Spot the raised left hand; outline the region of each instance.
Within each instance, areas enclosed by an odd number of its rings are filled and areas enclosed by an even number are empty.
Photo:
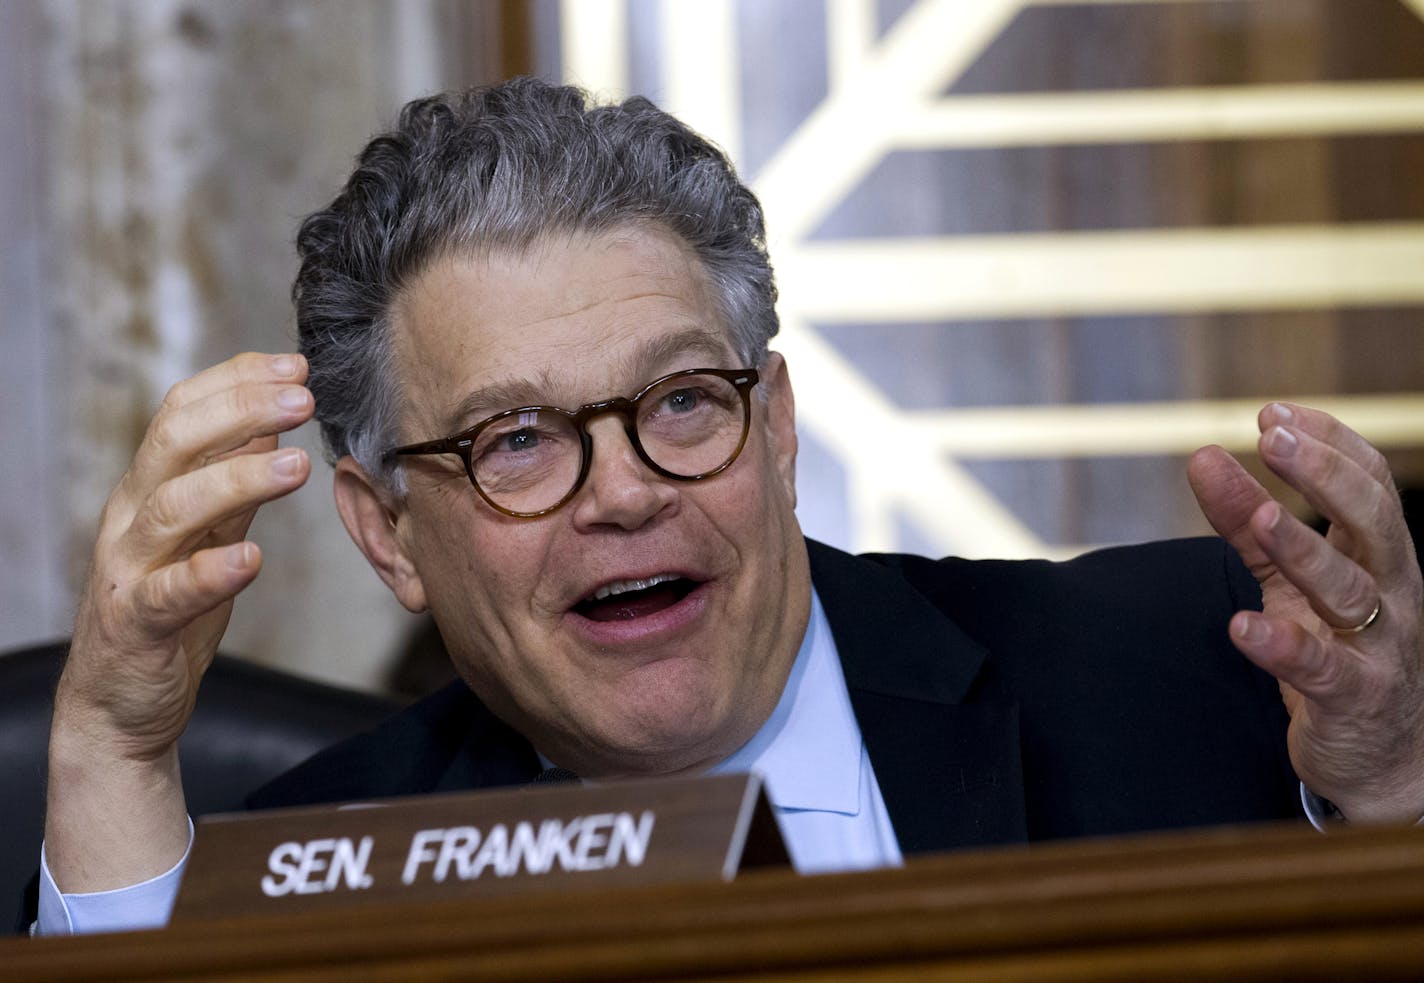
[[[1398,494],[1382,455],[1358,434],[1324,412],[1292,404],[1271,403],[1258,414],[1259,448],[1264,462],[1331,522],[1328,534],[1322,536],[1291,515],[1220,446],[1197,450],[1187,472],[1201,509],[1216,530],[1237,550],[1263,589],[1264,612],[1237,612],[1230,624],[1231,639],[1242,653],[1278,680],[1291,719],[1288,741],[1293,765],[1306,788],[1334,803],[1350,822],[1415,822],[1424,816],[1424,586]]]

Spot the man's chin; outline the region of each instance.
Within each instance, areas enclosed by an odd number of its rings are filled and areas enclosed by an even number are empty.
[[[724,759],[726,755],[709,750],[699,742],[663,735],[668,738],[664,743],[627,746],[606,749],[604,758],[597,762],[591,762],[579,771],[581,777],[596,780],[609,780],[669,777],[704,773]]]
[[[589,764],[608,777],[656,776],[703,771],[717,764],[748,740],[752,734],[740,735],[740,723],[724,713],[714,713],[706,700],[683,702],[671,700],[651,705],[644,700],[632,705],[624,704],[619,718],[597,728],[599,736],[583,745],[585,749],[598,748],[599,764]],[[586,777],[597,777],[590,772]]]

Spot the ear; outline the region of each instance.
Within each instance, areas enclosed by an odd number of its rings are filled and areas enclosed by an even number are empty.
[[[404,607],[414,613],[424,612],[428,606],[424,587],[399,529],[405,506],[388,491],[375,483],[349,454],[336,463],[334,490],[338,511],[349,534],[375,571]]]
[[[792,507],[796,506],[795,464],[798,446],[795,424],[795,408],[794,395],[784,357],[779,352],[771,352],[760,374],[767,393],[768,428],[776,467]]]

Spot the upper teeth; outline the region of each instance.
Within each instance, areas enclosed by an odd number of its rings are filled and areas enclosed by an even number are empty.
[[[591,597],[595,600],[601,600],[608,597],[628,592],[648,589],[658,584],[678,579],[672,574],[661,574],[647,579],[637,579],[614,582],[603,586],[597,589]]]

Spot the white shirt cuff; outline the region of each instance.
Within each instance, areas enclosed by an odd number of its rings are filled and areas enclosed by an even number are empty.
[[[165,873],[135,885],[102,892],[62,894],[57,887],[48,866],[45,849],[42,844],[37,921],[30,932],[36,935],[65,935],[161,928],[168,923],[193,842],[193,822],[188,818],[188,846],[179,861]]]
[[[1306,816],[1315,829],[1321,832],[1328,832],[1329,825],[1344,823],[1343,818],[1336,807],[1331,803],[1308,790],[1304,784],[1300,783],[1300,799]]]
[[[1333,803],[1309,791],[1304,784],[1300,782],[1300,797],[1306,816],[1314,827],[1321,832],[1328,832],[1331,825],[1345,825],[1348,821]],[[1424,816],[1414,824],[1424,828]]]

